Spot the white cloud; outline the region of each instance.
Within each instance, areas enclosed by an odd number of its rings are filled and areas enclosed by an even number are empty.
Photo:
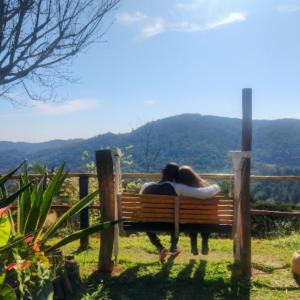
[[[281,13],[292,13],[296,12],[300,10],[300,1],[298,0],[289,0],[277,6],[277,11]]]
[[[242,12],[232,12],[230,14],[215,22],[213,22],[207,25],[207,28],[210,29],[216,28],[222,26],[233,23],[238,22],[245,21],[246,19],[246,14]]]
[[[166,30],[166,26],[165,21],[163,18],[156,18],[153,22],[153,23],[145,27],[141,30],[141,36],[145,38],[148,38],[154,36],[163,32]]]
[[[70,113],[78,111],[87,110],[95,107],[96,106],[96,102],[95,100],[85,99],[76,99],[67,102],[61,103],[34,103],[34,107],[40,112],[47,114],[61,114]]]
[[[131,13],[132,14],[126,12],[120,13],[116,15],[117,22],[123,25],[130,25],[134,23],[140,22],[145,20],[149,17],[143,13],[139,11],[138,11]]]
[[[150,38],[162,33],[169,32],[199,32],[209,30],[238,22],[246,21],[247,14],[239,9],[235,10],[231,0],[190,0],[182,1],[180,2],[175,2],[169,10],[169,14],[162,16],[151,17],[140,11],[136,11],[131,13],[125,12],[121,13],[116,16],[119,23],[124,26],[135,25],[139,33],[139,37],[143,39]]]
[[[151,99],[147,101],[146,100],[146,105],[151,107],[152,106],[156,105],[156,100]]]
[[[152,24],[148,25],[141,30],[141,36],[144,38],[149,38],[159,34],[167,31],[180,32],[198,32],[210,30],[227,25],[233,23],[245,21],[247,17],[246,13],[242,12],[233,12],[219,19],[206,24],[197,23],[193,22],[185,21],[169,23],[162,18],[156,18]]]

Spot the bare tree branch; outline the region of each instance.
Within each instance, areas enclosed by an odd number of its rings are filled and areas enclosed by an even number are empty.
[[[144,125],[140,125],[139,128],[133,131],[135,136],[135,141],[138,147],[140,162],[142,168],[144,172],[156,171],[158,166],[157,165],[159,161],[159,156],[163,147],[161,137],[156,130],[155,126],[155,122],[151,122]]]
[[[102,28],[103,19],[121,0],[0,0],[0,96],[4,96],[9,93],[12,87],[19,86],[23,88],[30,98],[35,98],[32,92],[27,87],[26,81],[38,82],[42,85],[46,82],[46,86],[48,85],[50,74],[55,74],[52,68],[58,68],[61,62],[69,60],[81,51],[91,43],[96,41],[100,41],[106,30]],[[44,76],[48,80],[43,80]]]

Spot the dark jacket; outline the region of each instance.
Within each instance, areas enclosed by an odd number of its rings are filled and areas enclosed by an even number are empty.
[[[174,188],[170,183],[166,182],[160,182],[158,183],[152,184],[145,188],[143,192],[143,194],[147,194],[164,195],[172,195],[176,196],[177,195]]]

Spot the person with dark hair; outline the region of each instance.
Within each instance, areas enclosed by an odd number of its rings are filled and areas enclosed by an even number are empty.
[[[153,182],[145,183],[141,188],[140,193],[143,194],[169,195],[193,197],[201,199],[209,198],[217,194],[222,189],[217,185],[209,185],[193,171],[191,175],[189,170],[186,175],[185,173],[186,166],[179,168],[177,163],[168,163],[162,170],[162,175],[161,180],[157,183]],[[147,234],[151,242],[158,250],[160,254],[160,259],[162,263],[170,252],[161,244],[160,240],[154,232],[148,232]],[[176,256],[180,253],[177,246],[178,240],[173,233],[171,236],[171,241],[170,254]],[[194,233],[193,240],[193,250],[197,249],[197,233]],[[192,251],[196,256],[198,251]],[[205,247],[203,253],[208,252],[208,247],[206,252]],[[192,170],[189,166],[188,168]]]
[[[179,167],[176,163],[169,163],[162,169],[161,176],[161,180],[157,183],[152,182],[144,184],[141,189],[140,193],[144,194],[167,195],[171,195],[175,196],[177,195],[172,183],[177,175]],[[146,232],[152,244],[156,247],[160,254],[160,261],[163,263],[169,252],[162,244],[160,240],[157,235],[153,232]],[[173,232],[171,235],[171,241],[170,251],[171,255],[176,256],[179,254],[179,250],[177,246],[178,240],[178,236],[177,238]]]
[[[201,193],[201,189],[200,191],[196,196],[195,194],[192,196],[200,199],[204,199],[209,198],[216,195],[221,190],[219,186],[215,184],[210,186],[207,181],[200,176],[189,166],[181,166],[175,179],[177,183],[196,188],[205,189],[205,193]],[[208,254],[209,249],[208,245],[209,233],[207,232],[201,232],[202,242],[202,249],[201,253],[204,255]],[[197,238],[198,232],[190,233],[191,249],[192,254],[198,255]]]

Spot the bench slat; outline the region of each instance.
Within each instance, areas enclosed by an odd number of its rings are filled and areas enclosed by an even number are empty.
[[[122,202],[132,202],[149,203],[174,203],[175,199],[175,197],[173,198],[169,198],[161,199],[157,198],[153,195],[151,195],[151,197],[144,198],[140,197],[132,197],[134,198],[128,197],[122,197]]]
[[[217,207],[211,207],[203,209],[189,207],[188,208],[184,208],[184,209],[180,208],[180,213],[193,214],[200,214],[198,213],[211,215],[228,213],[229,214],[233,214],[233,209],[228,208],[228,207],[220,209]],[[147,207],[136,205],[134,206],[127,206],[123,207],[122,211],[124,212],[129,211],[135,211],[152,212],[150,211],[157,212],[167,212],[174,213],[174,208],[166,207],[156,207],[158,206]]]
[[[174,218],[159,218],[149,217],[145,217],[137,219],[138,218],[133,218],[127,217],[129,218],[125,218],[125,221],[140,222],[160,222],[164,223],[162,222],[169,223],[174,223]]]
[[[224,220],[193,220],[193,222],[190,221],[192,220],[187,219],[183,219],[182,221],[181,219],[181,224],[212,224],[221,225],[223,224],[232,225],[232,221],[226,220],[222,221]]]
[[[183,208],[190,209],[198,209],[196,208],[203,209],[207,209],[211,207],[216,208],[221,208],[219,209],[226,208],[233,209],[233,203],[221,203],[217,202],[205,203],[198,202],[194,203],[186,203],[181,201],[180,204],[180,209],[185,209]],[[152,208],[150,207],[158,207],[175,208],[174,203],[169,203],[149,202],[141,202],[135,201],[133,202],[122,202],[122,207],[139,206]]]
[[[141,197],[134,197],[130,198],[126,197],[122,197],[122,203],[152,203],[156,204],[157,203],[170,204],[174,203],[175,199],[175,197],[169,198],[164,198],[163,200],[155,197],[153,194],[152,197],[148,197],[146,198],[139,196]],[[222,204],[226,205],[230,204],[233,204],[233,200],[229,199],[224,200],[216,199],[195,199],[191,200],[191,198],[186,199],[180,197],[180,203],[188,204],[192,205],[196,205],[201,204],[201,205]]]
[[[153,196],[158,199],[169,199],[177,197],[175,196],[167,195],[163,195],[145,194],[139,194],[125,193],[121,193],[123,194],[118,194],[122,196],[122,198],[152,198]],[[221,196],[215,196],[209,199],[221,199],[219,200],[227,199],[231,199],[231,200],[233,199],[227,196],[219,195]],[[180,198],[196,200],[200,200],[199,199],[191,197],[182,196]]]
[[[176,196],[156,195],[126,194],[121,194],[120,196],[122,208],[122,218],[131,222],[140,222],[145,223],[150,222],[175,223],[175,204]],[[233,200],[227,197],[222,196],[220,197],[215,197],[212,199],[205,199],[205,200],[188,197],[180,197],[179,212],[179,224],[205,224],[220,225],[224,224],[228,225],[232,225],[233,221]]]
[[[220,210],[216,209],[204,210],[200,210],[194,209],[196,210],[180,210],[180,215],[213,215],[211,216],[217,215],[215,216],[222,215],[233,215],[233,211],[231,210]],[[129,208],[125,208],[123,209],[123,213],[137,212],[139,211],[143,213],[167,213],[174,214],[174,209],[164,208],[153,208],[135,207],[131,207]]]
[[[212,220],[225,219],[232,220],[233,218],[233,216],[231,215],[197,215],[184,214],[180,215],[180,220],[186,219],[195,220]]]
[[[187,220],[185,219],[194,220],[199,220],[197,221],[206,220],[232,220],[234,216],[230,215],[197,215],[183,214],[179,216],[180,220]],[[151,213],[131,212],[126,212],[128,213],[124,213],[124,217],[136,218],[136,219],[152,217],[157,218],[169,218],[174,219],[174,214],[168,213]]]
[[[227,225],[232,225],[232,221],[230,220],[221,220],[223,219],[217,220],[198,220],[182,219],[181,222],[181,224],[204,224]],[[133,218],[127,217],[129,218],[125,218],[125,221],[136,222],[146,222],[144,223],[150,222],[154,222],[169,223],[173,224],[174,223],[174,219],[168,218],[160,218],[148,217],[138,218],[140,219]]]

